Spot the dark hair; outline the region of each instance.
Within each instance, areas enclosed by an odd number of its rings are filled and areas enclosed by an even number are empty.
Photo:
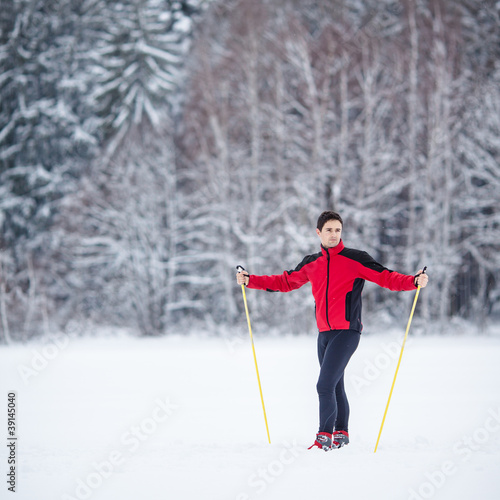
[[[337,213],[333,211],[324,211],[319,217],[317,223],[317,229],[321,232],[325,223],[331,220],[335,220],[339,221],[342,225],[343,227],[343,221],[340,215]]]

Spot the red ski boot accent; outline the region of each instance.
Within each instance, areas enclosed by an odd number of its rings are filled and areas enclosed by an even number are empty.
[[[335,430],[332,436],[332,448],[339,448],[348,444],[349,442],[349,436],[347,431],[339,430]]]
[[[318,432],[316,436],[316,439],[312,446],[311,445],[308,449],[310,450],[316,447],[325,451],[328,451],[332,449],[332,434],[325,432]]]

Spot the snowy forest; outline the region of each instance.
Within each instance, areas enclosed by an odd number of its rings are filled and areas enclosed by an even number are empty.
[[[117,325],[147,336],[190,331],[215,332],[243,320],[243,305],[234,274],[239,263],[253,274],[276,274],[295,267],[305,255],[319,251],[315,220],[323,210],[338,210],[344,219],[344,244],[364,250],[389,268],[411,275],[427,264],[430,282],[416,312],[421,326],[432,322],[434,331],[448,331],[465,322],[479,332],[500,318],[500,2],[489,0],[0,0],[0,343],[29,339],[55,329],[71,332],[94,325]],[[314,305],[308,286],[291,294],[249,293],[252,321],[262,332],[313,333]],[[408,313],[411,296],[366,285],[364,311],[382,321],[401,323]]]

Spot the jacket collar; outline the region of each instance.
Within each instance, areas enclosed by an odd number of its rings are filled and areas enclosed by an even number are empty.
[[[326,256],[328,254],[331,256],[339,254],[344,248],[344,245],[342,240],[340,240],[340,241],[337,246],[336,246],[332,248],[326,248],[322,245],[321,244],[321,248],[322,254]]]

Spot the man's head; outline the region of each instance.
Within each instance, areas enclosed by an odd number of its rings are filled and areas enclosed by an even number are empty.
[[[332,248],[336,246],[340,243],[343,224],[342,218],[338,213],[331,211],[324,211],[319,217],[317,223],[317,229],[316,231],[321,241],[321,244],[326,248]]]

